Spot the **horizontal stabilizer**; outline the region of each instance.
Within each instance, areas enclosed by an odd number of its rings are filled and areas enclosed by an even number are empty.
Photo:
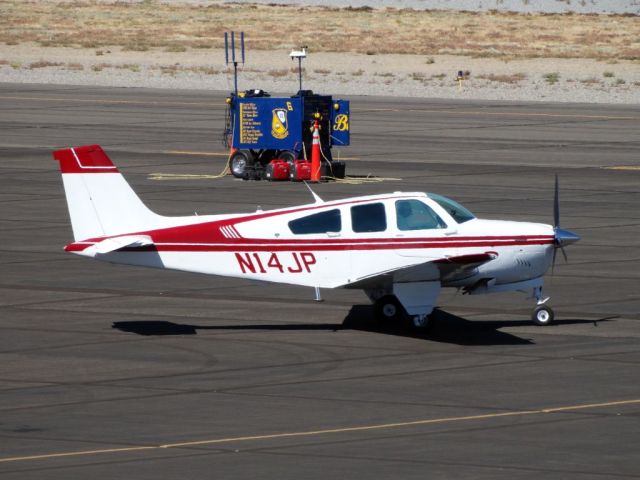
[[[97,243],[86,249],[86,253],[104,254],[127,248],[139,248],[153,245],[153,241],[149,235],[126,235],[118,237],[108,238]]]

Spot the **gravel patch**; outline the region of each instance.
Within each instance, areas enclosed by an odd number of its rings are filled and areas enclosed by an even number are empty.
[[[535,59],[507,61],[444,55],[429,56],[413,55],[373,55],[334,53],[310,53],[304,64],[303,88],[334,95],[372,95],[435,98],[640,104],[640,61],[614,61],[609,63],[590,59]],[[215,50],[193,50],[177,53],[155,50],[140,52],[52,47],[45,48],[34,45],[4,46],[0,59],[0,82],[159,88],[204,89],[228,91],[233,89],[233,70],[224,65],[224,52]],[[290,94],[298,90],[297,63],[291,61],[288,51],[249,52],[246,65],[239,69],[239,90],[259,88],[269,92]],[[455,78],[458,71],[469,73],[461,85]]]
[[[627,14],[640,15],[640,0],[351,0],[347,1],[331,0],[232,0],[224,3],[252,3],[342,7],[349,6],[355,8],[369,7],[374,8],[407,8],[419,10],[485,11],[496,10],[523,13],[566,13],[591,14]],[[214,3],[210,0],[160,0],[164,3],[204,5]],[[120,0],[129,2],[144,1],[142,0]]]

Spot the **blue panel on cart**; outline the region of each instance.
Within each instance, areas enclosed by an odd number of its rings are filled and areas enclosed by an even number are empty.
[[[331,142],[333,146],[342,146],[350,144],[350,120],[349,101],[345,100],[334,100],[334,105],[336,104],[340,107],[337,109],[332,109],[331,120]]]
[[[256,98],[236,98],[234,107],[236,119],[233,132],[233,147],[240,149],[259,149],[292,150],[300,147],[302,136],[302,119],[303,111],[300,98],[286,98],[258,97]]]

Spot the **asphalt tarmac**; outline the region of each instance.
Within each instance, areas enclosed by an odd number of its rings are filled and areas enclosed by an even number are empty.
[[[375,324],[365,295],[356,291],[322,291],[324,302],[314,302],[311,289],[106,264],[64,253],[61,248],[72,240],[60,174],[50,152],[57,147],[100,143],[146,203],[160,214],[245,212],[312,201],[304,185],[210,178],[223,169],[226,154],[220,140],[224,113],[222,93],[0,84],[0,477],[4,479],[364,478],[581,479],[640,478],[640,109],[626,106],[439,101],[352,97],[352,146],[338,151],[352,176],[377,176],[379,181],[320,184],[313,188],[324,199],[400,190],[439,192],[461,201],[479,216],[552,223],[554,174],[559,174],[561,226],[582,235],[582,242],[567,248],[568,264],[561,256],[545,287],[558,322],[550,327],[534,327],[529,320],[534,301],[519,293],[469,297],[447,291],[441,297],[434,330],[428,336]]]

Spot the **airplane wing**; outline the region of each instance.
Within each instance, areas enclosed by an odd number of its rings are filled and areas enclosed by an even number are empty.
[[[440,271],[441,277],[441,282],[459,280],[471,275],[476,268],[496,258],[497,254],[493,252],[486,252],[479,254],[472,254],[449,257],[435,261],[434,263]]]
[[[149,235],[125,235],[123,236],[107,238],[91,245],[88,247],[85,246],[87,253],[105,254],[120,250],[127,248],[141,248],[153,245],[153,241]],[[73,250],[86,242],[76,242],[65,247],[66,250]]]
[[[345,286],[349,288],[365,288],[369,286],[389,283],[406,282],[436,281],[438,280],[442,283],[463,279],[474,274],[476,268],[496,258],[495,252],[483,252],[485,253],[454,256],[435,259],[430,259],[415,265],[377,273],[371,276],[359,279],[351,284]]]

